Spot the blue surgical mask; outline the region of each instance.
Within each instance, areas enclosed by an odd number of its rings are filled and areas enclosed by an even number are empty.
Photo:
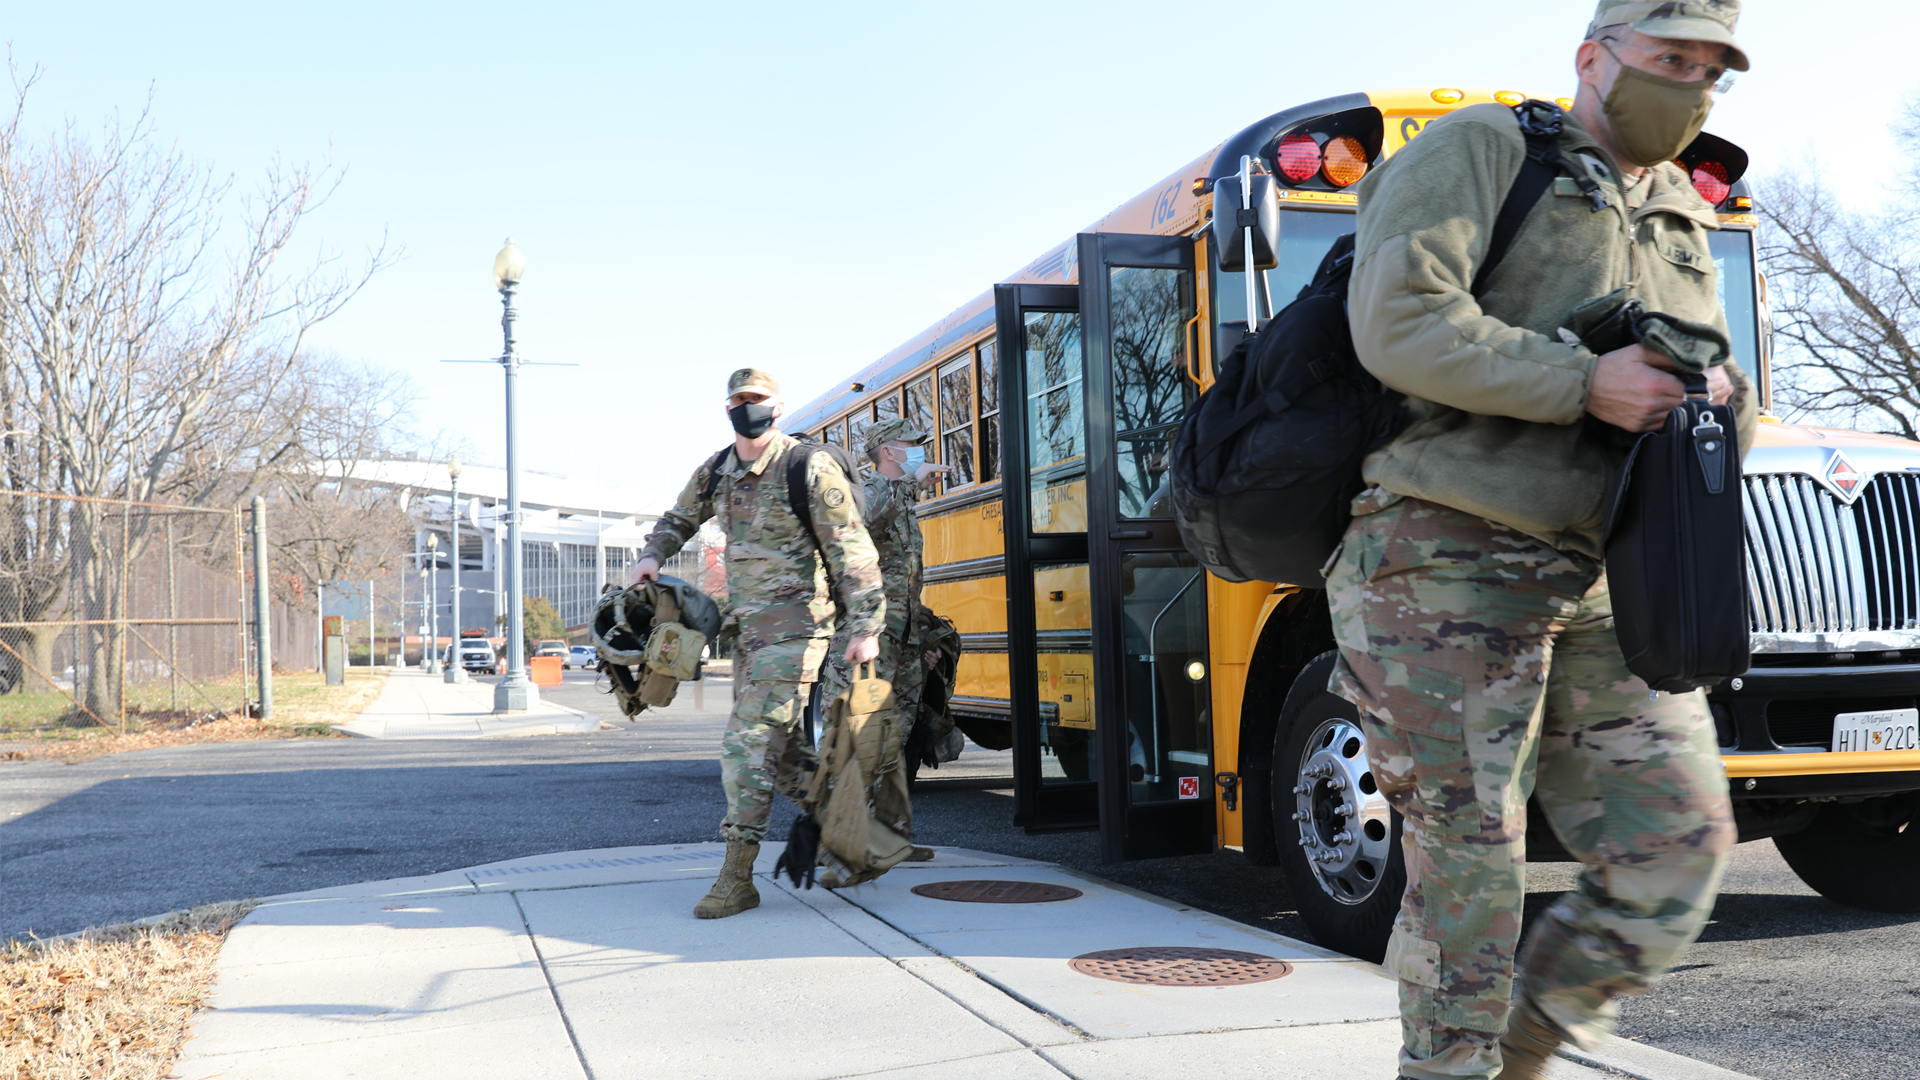
[[[925,451],[923,447],[917,446],[912,446],[905,449],[906,456],[902,464],[903,473],[910,476],[916,473],[925,462]]]

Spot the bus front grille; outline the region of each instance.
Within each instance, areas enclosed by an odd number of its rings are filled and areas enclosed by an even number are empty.
[[[1799,474],[1766,474],[1745,476],[1746,555],[1753,631],[1760,634],[1880,632],[1920,629],[1920,475],[1885,473],[1875,476],[1850,507],[1810,477]]]

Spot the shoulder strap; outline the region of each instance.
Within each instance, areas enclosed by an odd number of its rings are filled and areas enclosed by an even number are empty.
[[[1494,223],[1487,252],[1471,286],[1472,293],[1477,297],[1483,293],[1492,272],[1505,256],[1525,219],[1558,174],[1564,173],[1575,179],[1596,210],[1605,209],[1606,203],[1596,184],[1584,171],[1572,168],[1558,151],[1557,140],[1563,129],[1563,110],[1553,103],[1530,100],[1514,107],[1526,145],[1526,157],[1502,204]]]
[[[720,466],[731,447],[723,447],[707,460],[708,476],[699,496],[703,502],[711,500],[716,492],[719,482],[719,470]]]
[[[790,453],[787,468],[787,490],[790,507],[817,548],[820,542],[814,531],[808,482],[808,468],[813,455],[821,449],[818,445],[798,442]]]

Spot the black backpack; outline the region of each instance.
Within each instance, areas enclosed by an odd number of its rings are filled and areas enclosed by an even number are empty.
[[[1386,387],[1360,365],[1353,347],[1346,306],[1355,236],[1338,237],[1299,296],[1270,321],[1243,340],[1219,366],[1216,381],[1183,420],[1172,447],[1170,483],[1176,522],[1184,545],[1216,576],[1234,582],[1257,580],[1321,587],[1323,570],[1350,521],[1349,502],[1361,489],[1360,465],[1365,456],[1399,433],[1404,410],[1403,395]],[[1563,113],[1551,103],[1530,101],[1516,107],[1528,156],[1504,200],[1471,290],[1477,297],[1531,209],[1559,173],[1573,176],[1596,210],[1606,208],[1596,183],[1564,161],[1555,144]]]

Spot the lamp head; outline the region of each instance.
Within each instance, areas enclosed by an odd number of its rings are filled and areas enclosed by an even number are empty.
[[[461,465],[457,455],[449,458],[448,470],[450,478],[456,480],[461,476]]]
[[[430,551],[437,549],[437,534],[429,534],[427,541],[427,546]]]
[[[510,236],[494,260],[494,276],[498,287],[504,288],[518,283],[524,276],[525,260],[523,255]]]

